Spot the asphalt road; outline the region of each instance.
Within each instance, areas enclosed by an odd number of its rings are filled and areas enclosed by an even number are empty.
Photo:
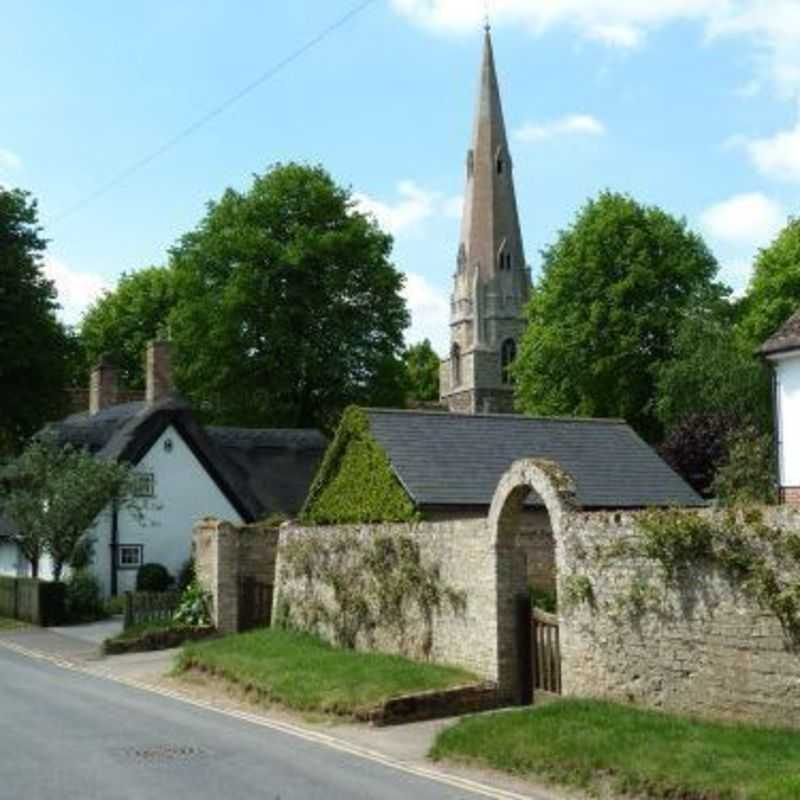
[[[0,800],[270,800],[335,800],[347,798],[373,798],[427,800],[431,798],[472,798],[481,796],[465,789],[453,787],[277,731],[83,673],[68,671],[46,662],[31,659],[0,647]]]

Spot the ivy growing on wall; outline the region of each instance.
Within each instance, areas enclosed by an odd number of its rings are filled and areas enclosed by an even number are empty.
[[[348,529],[295,538],[282,545],[283,568],[294,583],[283,592],[281,617],[285,623],[318,633],[330,632],[338,646],[354,649],[361,638],[371,647],[379,630],[395,637],[402,652],[429,655],[432,647],[434,616],[447,607],[455,613],[462,613],[467,603],[464,594],[446,585],[441,576],[439,566],[423,563],[419,545],[412,537],[404,535],[379,535],[366,539]]]
[[[601,566],[619,558],[629,558],[639,565],[630,580],[626,596],[617,598],[617,603],[635,615],[654,609],[663,595],[651,582],[652,570],[647,570],[645,563],[657,564],[660,589],[679,589],[698,563],[720,569],[731,582],[779,620],[790,643],[795,647],[800,644],[800,536],[766,524],[760,508],[734,508],[713,514],[675,510],[650,511],[640,518],[635,537],[615,542],[602,548],[598,554]]]
[[[301,517],[305,524],[323,525],[413,521],[418,516],[413,503],[397,479],[386,454],[371,434],[367,416],[361,408],[351,407],[345,413],[313,483]]]

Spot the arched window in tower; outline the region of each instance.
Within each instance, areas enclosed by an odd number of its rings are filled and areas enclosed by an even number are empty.
[[[456,343],[454,343],[451,349],[451,378],[452,388],[461,385],[461,351],[460,346]]]
[[[503,174],[504,164],[502,156],[497,158],[497,173],[499,174]]]
[[[501,364],[502,380],[503,384],[508,385],[513,384],[513,376],[511,372],[511,367],[516,358],[517,352],[517,347],[515,341],[510,338],[504,341],[501,348]]]

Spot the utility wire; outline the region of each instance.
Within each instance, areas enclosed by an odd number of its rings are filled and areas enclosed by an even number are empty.
[[[108,192],[174,147],[275,76],[368,8],[379,0],[364,0],[348,12],[233,95],[192,123],[156,149],[121,171],[105,183],[59,214],[47,220],[47,225],[53,225],[72,215]]]

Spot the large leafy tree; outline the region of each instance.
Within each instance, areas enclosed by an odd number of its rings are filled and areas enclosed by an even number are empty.
[[[725,417],[742,427],[753,424],[766,433],[771,429],[772,408],[769,369],[756,356],[748,339],[736,329],[732,309],[725,313],[703,313],[690,315],[680,326],[675,342],[673,359],[659,365],[656,371],[656,414],[668,431],[691,415],[716,415]]]
[[[0,188],[0,454],[16,449],[25,438],[34,432],[46,421],[61,416],[66,407],[65,387],[68,381],[70,344],[67,332],[56,317],[57,304],[54,286],[44,275],[42,259],[46,244],[38,224],[36,203],[26,191]]]
[[[59,446],[46,440],[34,440],[0,475],[0,506],[19,531],[19,547],[32,566],[33,576],[37,577],[42,554],[47,553],[52,557],[54,578],[59,581],[64,565],[71,561],[98,514],[111,502],[140,515],[144,512],[135,494],[136,478],[130,465],[97,459],[84,450]]]
[[[741,329],[753,347],[759,346],[777,331],[790,316],[800,308],[800,220],[792,220],[773,243],[767,248],[761,251],[756,261],[752,281],[742,305]]]
[[[220,423],[285,426],[319,425],[330,428],[347,404],[401,403],[403,394],[402,334],[409,316],[401,293],[403,278],[389,260],[393,241],[371,219],[356,211],[350,193],[337,185],[323,168],[292,164],[278,165],[256,178],[246,193],[228,189],[195,229],[184,236],[170,254],[176,280],[177,305],[170,317],[179,385],[206,417]]]
[[[106,293],[88,309],[81,322],[80,338],[87,361],[87,371],[102,354],[109,354],[120,371],[120,379],[131,389],[144,388],[144,356],[147,342],[164,333],[169,315],[175,304],[174,280],[171,270],[160,267],[150,267],[133,273],[123,274],[114,290]]]
[[[439,397],[439,381],[440,359],[427,338],[421,342],[408,347],[403,355],[407,377],[408,398],[411,403],[419,403],[437,401]]]
[[[517,405],[527,413],[624,417],[650,440],[660,437],[661,426],[654,414],[655,370],[672,357],[677,330],[690,311],[716,304],[724,291],[714,281],[719,266],[701,238],[687,229],[687,225],[656,207],[641,205],[628,196],[605,192],[582,208],[572,226],[560,234],[556,243],[544,251],[543,275],[527,308],[528,326],[522,341],[515,371]]]

